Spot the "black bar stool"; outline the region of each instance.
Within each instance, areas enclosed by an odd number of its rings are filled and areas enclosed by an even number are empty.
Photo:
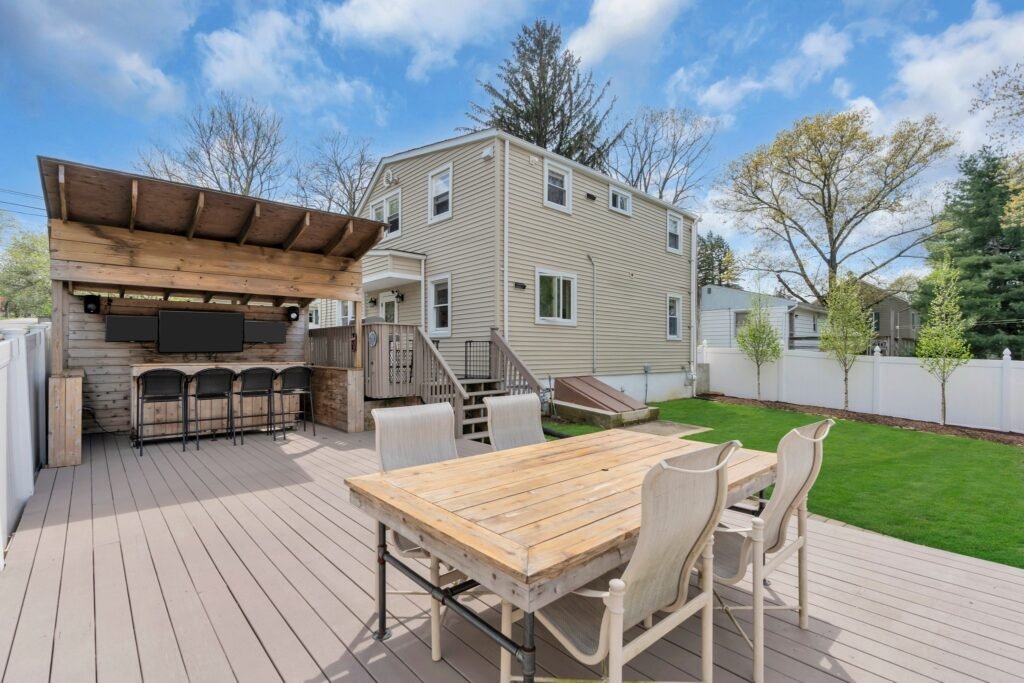
[[[275,393],[280,397],[281,403],[282,435],[286,440],[285,419],[286,414],[285,407],[285,396],[298,396],[299,410],[291,414],[296,415],[301,414],[304,432],[306,428],[306,411],[302,406],[303,397],[307,397],[310,421],[312,423],[313,435],[316,436],[315,419],[315,414],[313,406],[313,394],[311,382],[312,374],[312,369],[306,366],[288,367],[277,374],[280,379],[280,386]]]
[[[267,399],[266,427],[275,439],[274,426],[273,386],[276,373],[273,369],[264,367],[243,369],[239,374],[241,381],[240,389],[235,393],[240,399],[241,420],[241,442],[244,446],[245,430],[245,420],[244,399],[262,397]]]
[[[208,368],[195,373],[191,379],[194,389],[191,397],[195,404],[195,438],[197,450],[200,450],[199,439],[203,419],[201,415],[201,402],[218,401],[226,401],[227,411],[225,435],[230,431],[233,443],[235,444],[235,430],[233,404],[233,384],[235,376],[234,371],[224,368]],[[207,420],[216,420],[220,418],[207,418]]]
[[[147,404],[180,402],[180,426],[182,437],[182,451],[186,450],[188,418],[188,409],[186,385],[187,375],[180,371],[172,369],[153,369],[140,374],[138,378],[136,411],[137,433],[139,448],[139,456],[143,456],[144,440],[145,414],[144,409]],[[166,421],[149,423],[151,426],[161,424],[174,424]]]

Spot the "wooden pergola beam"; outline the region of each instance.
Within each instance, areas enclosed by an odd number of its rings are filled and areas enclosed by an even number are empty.
[[[131,184],[130,215],[128,227],[129,231],[134,231],[135,227],[138,203],[138,179],[132,179]]]
[[[293,229],[283,243],[281,247],[283,251],[289,251],[295,243],[310,225],[310,213],[307,211]]]
[[[65,168],[63,164],[59,164],[58,167],[58,180],[60,207],[61,220],[66,223],[68,220],[68,205],[65,172]]]
[[[377,245],[384,237],[387,228],[382,226],[379,230],[377,237],[373,240],[370,240],[365,243],[351,255],[351,257],[353,262],[359,261],[366,253]]]
[[[191,221],[186,234],[187,239],[192,239],[203,211],[205,202],[205,192],[200,191],[197,196]]]
[[[309,298],[305,298],[298,301],[298,305],[302,308],[306,308],[316,299]]]
[[[325,256],[332,256],[334,252],[341,244],[345,240],[354,232],[354,219],[349,219],[346,224],[330,241],[325,247],[322,253]]]
[[[248,305],[255,295],[253,294],[247,294],[241,297],[240,302],[243,305]]]
[[[260,203],[256,202],[253,207],[247,220],[245,225],[239,234],[237,241],[239,246],[244,245],[250,234],[255,224],[260,217],[261,210]]]

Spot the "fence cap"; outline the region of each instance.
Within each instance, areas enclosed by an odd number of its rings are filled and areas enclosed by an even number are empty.
[[[20,327],[6,327],[4,328],[0,328],[0,335],[8,338],[18,336],[24,336],[29,332],[25,329]]]

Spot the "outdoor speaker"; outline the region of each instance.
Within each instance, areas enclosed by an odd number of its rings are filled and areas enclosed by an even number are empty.
[[[84,312],[91,314],[96,314],[100,312],[100,297],[97,295],[86,295],[84,298]]]
[[[300,316],[300,309],[295,306],[291,306],[286,309],[287,318],[290,322],[294,322],[299,320]]]

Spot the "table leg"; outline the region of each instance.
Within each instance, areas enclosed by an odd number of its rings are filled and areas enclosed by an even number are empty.
[[[386,580],[386,562],[385,557],[387,552],[386,527],[383,523],[378,523],[377,528],[378,541],[377,550],[377,590],[378,622],[377,629],[372,636],[374,640],[382,641],[388,639],[392,633],[387,629]]]
[[[522,679],[523,683],[534,683],[536,671],[536,657],[534,633],[534,615],[531,611],[523,614],[523,637],[522,656],[521,660],[522,664]]]

